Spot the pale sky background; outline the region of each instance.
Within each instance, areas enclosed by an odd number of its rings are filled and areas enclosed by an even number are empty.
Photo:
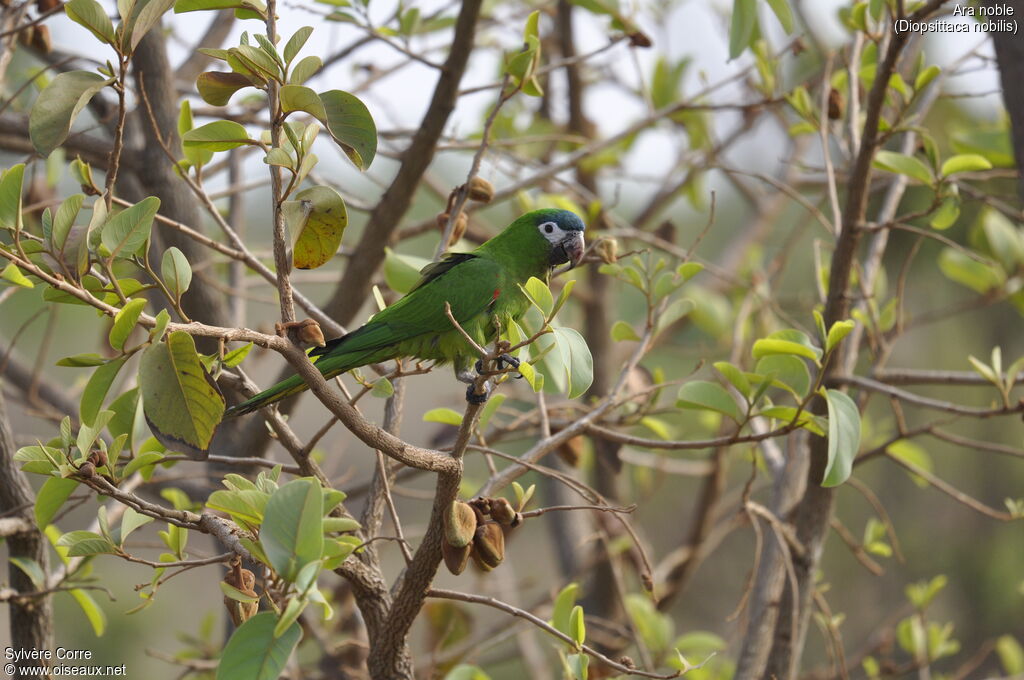
[[[746,54],[730,63],[727,52],[729,0],[682,0],[671,9],[664,21],[653,18],[643,2],[636,2],[638,23],[654,39],[655,49],[631,49],[621,43],[592,62],[609,66],[629,82],[637,82],[638,75],[648,79],[657,55],[664,52],[672,59],[693,58],[683,90],[688,94],[733,74],[751,62]],[[369,93],[360,93],[381,129],[416,128],[438,77],[436,71],[414,63],[373,85]],[[343,23],[327,22],[309,10],[327,13],[334,7],[314,2],[299,4],[285,2],[279,5],[279,32],[285,41],[299,26],[310,25],[316,29],[302,53],[325,56],[363,36],[363,29]],[[1003,109],[994,62],[975,62],[971,73],[947,80],[946,91],[990,93],[982,97],[956,100],[973,114],[991,119]],[[586,103],[588,112],[603,134],[611,134],[643,112],[641,105],[613,85],[592,87]],[[329,69],[330,79],[321,76],[307,83],[315,89],[351,89],[366,76],[359,66],[393,64],[406,58],[390,47],[379,43],[360,49],[352,58]],[[635,172],[656,176],[670,170],[674,140],[657,130],[642,134],[626,160]],[[781,147],[780,129],[764,125],[733,150],[731,161],[741,160],[748,168],[764,172],[773,171],[782,153],[771,153]],[[933,34],[925,37],[925,58],[944,67],[982,43],[982,54],[992,57],[991,43],[981,33]],[[816,0],[803,3],[811,32],[826,45],[838,47],[849,37],[836,16],[841,0]],[[357,196],[364,181],[387,182],[396,166],[380,158],[364,179],[325,144],[320,145],[321,170],[343,173],[335,179],[351,182]],[[445,132],[465,137],[477,131],[484,114],[494,101],[494,89],[462,98]],[[176,40],[172,42],[172,61],[180,62],[191,46],[184,43],[202,36],[213,13],[198,12],[165,17],[175,30]],[[106,58],[94,37],[62,15],[50,21],[54,44],[63,49],[79,45],[83,54],[93,58]],[[582,53],[605,45],[607,20],[577,9],[579,34],[577,50]],[[494,51],[473,60],[463,82],[464,88],[496,81],[499,68]],[[501,47],[514,50],[521,40],[522,12],[498,34]],[[784,44],[785,37],[766,3],[761,3],[761,25],[776,45]],[[369,10],[374,21],[380,23],[394,11],[395,3],[388,0],[372,0]],[[448,17],[454,15],[455,4],[429,1],[405,3],[420,8],[422,17],[442,7]],[[469,166],[470,153],[442,155],[460,176]],[[241,30],[260,31],[263,25],[256,21],[240,21],[224,47],[236,44]],[[720,135],[738,121],[738,116],[724,113],[711,117]],[[740,89],[725,87],[712,97],[717,102],[740,102]],[[428,37],[426,45],[443,48],[451,33],[447,31]],[[517,6],[498,9],[500,16],[509,16]],[[430,53],[433,61],[443,61],[444,51]],[[114,2],[101,0],[113,15]],[[974,23],[970,18],[942,19]]]

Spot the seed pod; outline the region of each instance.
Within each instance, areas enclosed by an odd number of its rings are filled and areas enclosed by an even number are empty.
[[[49,54],[52,50],[52,43],[48,25],[41,24],[36,26],[31,36],[29,45],[38,51],[44,54]]]
[[[459,575],[464,571],[473,548],[472,543],[468,543],[464,546],[460,548],[452,546],[445,540],[442,544],[442,553],[447,569],[454,575]]]
[[[560,459],[570,466],[575,468],[580,464],[580,460],[584,452],[584,444],[582,436],[575,436],[566,442],[555,451]]]
[[[225,578],[224,582],[250,597],[257,598],[258,594],[254,591],[255,583],[255,576],[250,570],[241,568],[237,562]],[[258,609],[258,601],[244,602],[225,596],[223,602],[235,626],[239,626],[250,618],[255,615]]]
[[[462,237],[465,232],[468,225],[468,218],[465,213],[460,212],[455,221],[446,247],[451,247]],[[447,211],[436,215],[436,222],[439,230],[443,233],[450,215]]]
[[[89,454],[88,461],[94,464],[97,468],[107,465],[109,461],[106,452],[100,449],[95,449]]]
[[[635,47],[648,48],[652,46],[653,44],[649,36],[638,30],[635,30],[627,35],[631,46]]]
[[[477,528],[473,541],[473,550],[480,562],[492,569],[496,567],[503,561],[505,552],[504,535],[500,525],[494,522],[488,522]]]
[[[463,548],[472,542],[478,525],[476,513],[470,505],[464,502],[455,500],[450,505],[444,517],[445,542],[455,548]]]
[[[489,203],[493,198],[495,192],[494,187],[489,181],[483,178],[474,176],[470,181],[467,190],[467,197],[473,201],[485,203]]]
[[[595,244],[595,249],[602,261],[606,264],[613,264],[617,262],[617,256],[618,244],[615,238],[602,238]]]
[[[844,101],[842,93],[835,88],[831,88],[828,97],[828,119],[835,120],[841,119],[843,115]]]
[[[326,344],[323,333],[318,323],[312,319],[305,319],[297,328],[297,336],[300,342],[304,346],[313,346],[324,347]]]
[[[516,518],[516,511],[508,500],[499,497],[497,498],[492,498],[490,504],[490,516],[501,525],[512,526]]]
[[[81,465],[78,469],[78,474],[82,477],[86,479],[92,478],[96,473],[96,469],[95,465],[91,462],[87,461]]]

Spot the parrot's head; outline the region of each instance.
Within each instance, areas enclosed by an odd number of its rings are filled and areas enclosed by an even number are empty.
[[[558,209],[543,209],[528,213],[521,218],[528,228],[534,229],[545,241],[549,250],[549,263],[552,267],[568,263],[575,268],[582,258],[585,246],[583,233],[585,226],[581,218],[571,211]]]

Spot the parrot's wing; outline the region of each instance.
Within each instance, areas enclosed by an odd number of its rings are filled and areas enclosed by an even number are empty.
[[[452,316],[462,325],[483,312],[498,297],[501,278],[500,265],[488,258],[466,253],[450,254],[438,262],[429,264],[421,270],[423,277],[407,295],[377,314],[364,326],[345,336],[329,341],[325,347],[317,348],[309,354],[314,357],[338,351],[348,353],[383,348],[426,333],[438,333],[451,330],[452,325],[445,312],[445,301],[450,304]]]

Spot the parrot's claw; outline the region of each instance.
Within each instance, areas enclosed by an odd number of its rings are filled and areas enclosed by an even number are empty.
[[[496,359],[496,368],[499,372],[504,369],[505,364],[507,364],[514,369],[518,369],[520,365],[520,360],[507,353],[503,353]],[[478,374],[483,373],[483,364],[482,360],[477,360],[475,364],[475,368]]]
[[[468,403],[475,404],[483,404],[488,400],[490,391],[490,383],[484,383],[485,392],[482,394],[477,394],[474,383],[468,386],[466,392],[466,399]]]
[[[518,369],[520,365],[520,360],[514,357],[507,353],[503,353],[500,357],[498,361],[499,370],[501,368],[503,363],[506,363],[514,369]]]

